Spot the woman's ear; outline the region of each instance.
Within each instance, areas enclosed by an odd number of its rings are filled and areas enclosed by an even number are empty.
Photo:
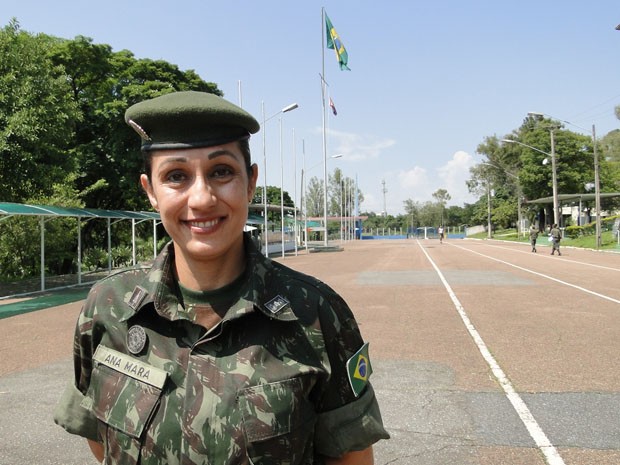
[[[158,207],[158,203],[155,195],[153,189],[151,182],[146,174],[142,174],[140,178],[140,182],[149,199],[150,202],[155,211],[159,211]]]
[[[252,171],[248,184],[248,202],[251,202],[254,196],[258,175],[258,168],[257,164],[252,164],[251,167]]]

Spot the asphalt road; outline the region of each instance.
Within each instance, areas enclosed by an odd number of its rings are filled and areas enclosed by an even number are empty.
[[[416,240],[346,242],[343,252],[280,257],[289,266],[319,277],[342,294],[355,312],[365,339],[369,341],[374,374],[372,379],[391,438],[375,445],[375,463],[405,465],[455,464],[462,465],[620,465],[620,306],[620,254],[562,248],[563,256],[549,256],[550,249],[543,244],[534,255],[527,245],[495,241],[449,240],[440,245],[437,240]],[[95,464],[83,440],[66,434],[51,422],[51,411],[72,371],[70,355],[72,329],[80,307],[79,302],[0,320],[0,464]]]

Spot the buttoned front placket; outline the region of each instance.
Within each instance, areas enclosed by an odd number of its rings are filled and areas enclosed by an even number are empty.
[[[235,376],[227,371],[228,367],[236,365],[236,349],[230,347],[230,332],[235,330],[229,327],[250,313],[254,313],[253,304],[242,299],[229,310],[222,321],[209,330],[192,343],[186,361],[184,385],[185,397],[183,401],[181,417],[182,442],[181,446],[182,464],[215,463],[219,464],[232,463],[238,464],[245,459],[245,452],[239,446],[239,418],[235,418],[237,390],[236,386],[241,380],[235,380]]]

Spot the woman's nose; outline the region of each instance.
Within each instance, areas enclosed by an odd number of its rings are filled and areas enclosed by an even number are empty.
[[[188,205],[192,208],[204,208],[216,204],[217,198],[211,186],[205,178],[200,176],[196,177],[189,190]]]

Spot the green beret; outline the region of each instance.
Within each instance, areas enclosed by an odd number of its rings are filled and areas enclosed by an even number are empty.
[[[219,145],[247,138],[258,131],[261,127],[254,117],[239,107],[214,94],[192,91],[170,93],[132,105],[125,111],[125,120],[142,138],[141,150],[145,151],[184,148],[205,147]]]

